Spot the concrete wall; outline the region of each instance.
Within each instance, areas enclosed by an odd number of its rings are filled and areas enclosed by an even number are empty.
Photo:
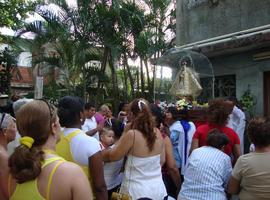
[[[226,34],[248,29],[263,25],[270,24],[270,0],[215,0],[219,3],[216,5],[211,5],[211,0],[197,0],[197,2],[203,2],[194,7],[188,8],[189,3],[195,0],[177,0],[177,32],[176,37],[177,45],[181,45],[206,39]]]
[[[257,103],[255,107],[254,111],[256,115],[263,115],[264,108],[263,99],[263,73],[266,71],[270,71],[270,60],[254,61],[252,56],[259,51],[253,51],[248,52],[226,56],[222,56],[213,58],[210,58],[215,71],[214,72],[216,76],[225,75],[229,75],[236,74],[236,95],[239,100],[240,98],[247,89],[249,84],[251,91],[252,95],[256,98]]]

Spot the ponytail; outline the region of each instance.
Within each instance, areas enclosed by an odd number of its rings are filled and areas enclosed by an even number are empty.
[[[11,175],[16,179],[18,183],[22,183],[36,179],[40,174],[41,172],[42,161],[44,161],[44,153],[40,148],[36,147],[29,148],[25,145],[21,145],[15,149],[14,153],[10,156],[8,164],[9,166]]]
[[[44,160],[44,153],[41,148],[45,144],[48,139],[50,134],[52,133],[51,126],[55,121],[57,117],[57,112],[55,107],[51,106],[47,103],[43,101],[39,100],[34,100],[26,104],[21,107],[16,114],[16,120],[18,131],[22,137],[20,140],[21,145],[16,148],[14,152],[10,157],[8,163],[10,170],[10,172],[14,179],[16,179],[18,183],[22,183],[36,179],[40,175],[42,168],[42,163]]]

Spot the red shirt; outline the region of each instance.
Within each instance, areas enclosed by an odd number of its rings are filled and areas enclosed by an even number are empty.
[[[206,125],[202,125],[197,128],[195,133],[193,137],[193,139],[198,139],[199,145],[199,147],[207,145],[206,144],[206,139],[209,132],[210,131],[213,129],[217,129],[221,131],[222,133],[226,134],[229,139],[229,144],[225,146],[224,153],[225,153],[231,157],[233,150],[234,145],[239,144],[240,144],[240,141],[238,136],[233,129],[223,126],[222,127],[213,125],[205,124]]]

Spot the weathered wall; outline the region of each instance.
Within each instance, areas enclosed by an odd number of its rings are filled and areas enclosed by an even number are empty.
[[[263,73],[266,71],[270,71],[270,60],[254,61],[253,56],[257,51],[251,51],[243,53],[239,54],[236,54],[228,56],[223,56],[212,58],[210,59],[214,68],[215,72],[214,72],[216,76],[224,75],[228,75],[235,74],[236,76],[236,95],[239,99],[247,89],[249,84],[251,91],[252,95],[256,98],[257,103],[254,111],[256,115],[263,115],[264,108],[263,101]]]
[[[197,0],[197,2],[204,2],[194,7],[188,8],[189,3],[195,0],[177,0],[177,35],[176,39],[178,45],[186,44],[226,34],[248,29],[268,24],[270,24],[270,0],[217,0],[219,5],[211,5],[211,0]]]

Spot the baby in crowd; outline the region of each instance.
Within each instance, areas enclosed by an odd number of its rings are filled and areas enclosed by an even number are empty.
[[[122,175],[121,170],[123,163],[123,159],[121,159],[121,160],[113,162],[110,162],[104,163],[104,177],[106,184],[108,192],[108,196],[110,200],[111,198],[112,193],[117,191],[119,188],[122,181]],[[105,126],[100,132],[100,140],[101,148],[104,149],[112,148],[114,144],[117,140],[117,138],[115,138],[115,134],[112,128],[108,126]]]
[[[104,149],[105,149],[113,145],[114,143],[114,131],[110,128],[108,127],[104,127],[100,132],[100,136],[101,148]]]

